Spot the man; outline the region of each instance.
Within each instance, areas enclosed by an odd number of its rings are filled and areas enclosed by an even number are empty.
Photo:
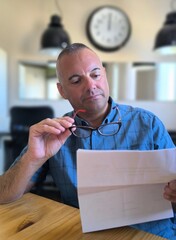
[[[73,206],[78,207],[76,171],[76,152],[78,148],[87,149],[110,150],[108,149],[154,150],[175,147],[170,137],[162,123],[156,116],[145,110],[128,106],[116,104],[109,95],[109,89],[105,70],[98,56],[90,49],[83,44],[75,43],[64,49],[60,54],[57,60],[57,73],[59,81],[57,84],[58,89],[63,98],[68,99],[74,110],[60,118],[46,119],[34,125],[30,128],[28,145],[22,152],[14,164],[4,175],[0,177],[0,202],[4,203],[12,201],[21,197],[24,193],[28,191],[41,179],[44,172],[49,169],[60,192],[61,200],[65,203]],[[135,227],[170,239],[176,235],[174,228],[174,219],[168,219],[139,224],[134,226]],[[172,181],[165,187],[163,196],[170,201],[176,202],[176,181]]]

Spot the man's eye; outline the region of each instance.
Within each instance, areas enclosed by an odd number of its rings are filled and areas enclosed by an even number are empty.
[[[75,78],[71,80],[72,85],[73,84],[76,84],[80,82],[82,80],[79,78]]]
[[[95,75],[95,73],[92,75],[93,79],[98,79],[102,76],[101,75],[100,73],[96,73]]]

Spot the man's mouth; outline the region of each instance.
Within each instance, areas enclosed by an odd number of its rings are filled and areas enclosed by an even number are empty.
[[[95,94],[97,95],[92,95],[85,98],[87,100],[94,100],[98,99],[101,95],[102,94]]]

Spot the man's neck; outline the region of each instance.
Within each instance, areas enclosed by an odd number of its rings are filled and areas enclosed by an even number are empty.
[[[108,114],[110,110],[110,106],[108,103],[108,106],[104,112],[102,113],[92,114],[88,116],[86,116],[86,122],[91,126],[95,128],[99,127],[102,123],[105,118]]]

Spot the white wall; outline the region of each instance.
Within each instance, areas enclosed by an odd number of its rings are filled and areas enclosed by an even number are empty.
[[[6,52],[2,49],[0,49],[0,100],[1,98],[0,103],[0,133],[8,131],[7,111],[7,56]],[[3,142],[2,138],[3,138],[1,134],[0,135],[0,176],[3,172],[3,169],[4,165],[2,159],[4,158],[3,151],[3,146],[2,142]]]
[[[6,52],[2,49],[0,49],[0,110],[0,132],[6,131],[7,125],[5,119],[5,118],[7,115],[7,109],[8,105],[7,94],[8,94],[7,87],[7,56]]]

